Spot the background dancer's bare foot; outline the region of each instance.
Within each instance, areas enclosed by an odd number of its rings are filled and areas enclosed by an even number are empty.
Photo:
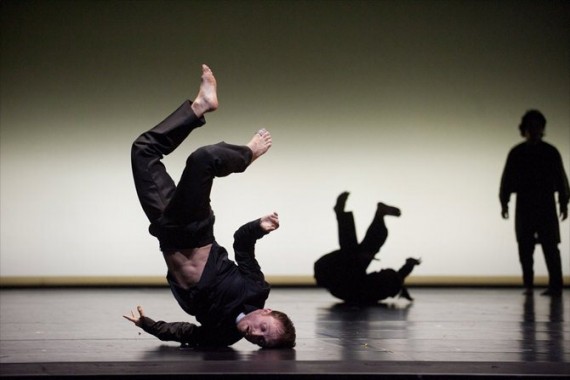
[[[270,133],[266,129],[261,129],[255,134],[247,145],[251,150],[253,154],[252,162],[268,151],[272,145],[272,141]]]
[[[198,94],[192,104],[191,107],[197,117],[201,117],[205,113],[214,111],[218,108],[217,89],[217,85],[216,80],[211,70],[207,65],[203,64],[202,67],[202,73],[200,86]]]
[[[380,215],[387,215],[398,216],[398,218],[401,214],[401,210],[395,207],[389,206],[383,203],[378,203],[377,208],[377,213]]]

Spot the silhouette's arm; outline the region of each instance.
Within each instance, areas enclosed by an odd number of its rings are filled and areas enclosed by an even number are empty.
[[[560,211],[560,220],[563,221],[567,219],[568,215],[568,211],[567,206],[565,207],[561,206]]]
[[[509,152],[501,178],[499,193],[499,198],[501,205],[501,215],[503,219],[509,219],[509,214],[508,206],[510,199],[511,193],[515,192],[514,191],[514,178],[513,173],[515,170],[513,156],[512,152],[513,151]]]
[[[570,200],[570,185],[564,169],[562,159],[560,153],[556,151],[555,167],[556,179],[556,190],[558,193],[558,200],[560,211],[560,220],[563,221],[567,219],[568,215],[568,204]]]

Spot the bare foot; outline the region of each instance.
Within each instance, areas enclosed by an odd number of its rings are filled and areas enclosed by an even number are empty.
[[[253,154],[252,162],[268,151],[272,145],[272,141],[270,133],[266,129],[261,129],[255,134],[247,145],[251,150]]]
[[[260,225],[262,229],[266,232],[270,232],[276,230],[279,226],[279,222],[278,215],[275,211],[271,214],[265,216],[260,219]]]
[[[378,203],[377,208],[377,213],[380,215],[385,215],[400,216],[401,214],[401,210],[395,207],[389,206],[383,203]]]
[[[198,94],[191,106],[192,109],[197,117],[201,117],[204,113],[215,111],[218,107],[217,91],[216,93],[217,85],[216,80],[211,70],[207,65],[203,64],[202,67],[202,73],[200,86]]]

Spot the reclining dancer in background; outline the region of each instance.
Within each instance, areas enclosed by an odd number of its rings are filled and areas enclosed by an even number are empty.
[[[376,303],[380,300],[398,295],[412,301],[412,299],[404,285],[405,278],[410,274],[415,266],[420,264],[420,259],[408,258],[405,264],[397,271],[390,269],[385,269],[367,274],[367,268],[386,240],[388,233],[384,220],[385,215],[400,216],[400,210],[382,203],[377,203],[377,210],[362,242],[358,244],[353,214],[344,210],[349,193],[344,191],[338,197],[334,210],[337,218],[340,249],[325,255],[315,262],[314,273],[317,285],[326,288],[334,296],[350,304],[364,305]]]

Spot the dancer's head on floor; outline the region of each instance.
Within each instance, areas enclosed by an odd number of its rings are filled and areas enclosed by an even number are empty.
[[[267,308],[260,308],[249,313],[242,317],[238,322],[236,326],[239,331],[247,340],[264,348],[291,348],[295,346],[296,332],[293,323],[285,313]],[[279,217],[276,211],[259,219],[261,229],[266,233],[270,233],[279,228]],[[269,133],[263,128],[252,141],[259,137],[257,144],[261,143]],[[262,150],[266,151],[270,145],[262,144],[260,146],[264,146]],[[254,153],[254,160],[256,157],[256,148],[251,148]]]
[[[296,332],[295,328],[292,322],[286,314],[281,312],[265,308],[256,310],[245,315],[237,324],[238,329],[249,342],[256,344],[264,348],[291,348],[295,346]]]

